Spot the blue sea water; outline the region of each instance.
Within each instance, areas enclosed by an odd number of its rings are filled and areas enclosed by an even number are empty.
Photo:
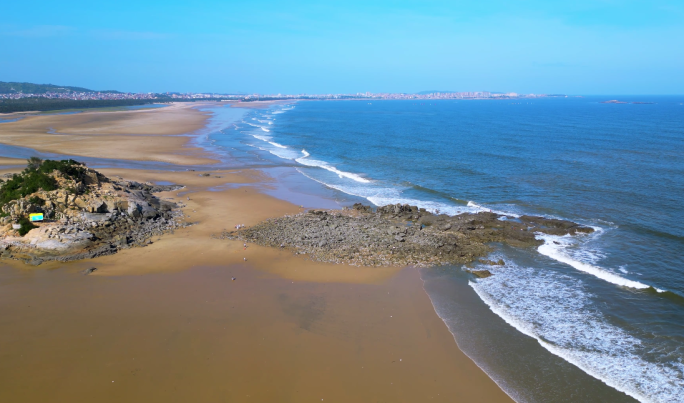
[[[474,280],[458,266],[423,270],[425,289],[462,349],[517,401],[684,401],[684,170],[684,106],[681,97],[638,96],[622,99],[653,104],[605,104],[599,102],[615,97],[463,101],[357,101],[303,102],[241,112],[240,120],[209,137],[215,147],[226,152],[233,161],[250,161],[251,165],[292,167],[327,188],[343,203],[361,200],[378,205],[406,203],[449,214],[488,210],[514,217],[525,213],[568,219],[596,228],[592,235],[558,237],[538,235],[545,243],[538,248],[524,250],[498,245],[493,257],[505,259],[506,266],[490,269],[495,276]]]

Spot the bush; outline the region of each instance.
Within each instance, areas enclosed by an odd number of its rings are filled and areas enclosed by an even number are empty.
[[[29,166],[20,174],[16,174],[10,179],[5,182],[0,189],[0,205],[4,205],[10,201],[24,197],[41,189],[45,191],[52,191],[58,188],[56,180],[48,174],[56,170],[60,172],[68,178],[78,181],[80,181],[85,171],[83,164],[73,160],[64,160],[58,161],[50,160],[46,160],[39,163],[40,159],[33,157],[29,161]]]
[[[43,160],[37,157],[33,156],[27,160],[27,167],[30,169],[39,169],[43,162]]]
[[[4,205],[10,201],[18,199],[42,189],[46,191],[57,190],[57,183],[55,179],[39,171],[25,171],[24,173],[17,175],[16,174],[0,188],[0,204]]]
[[[21,217],[18,221],[18,222],[21,226],[19,230],[18,231],[21,236],[23,236],[27,234],[31,229],[36,228],[38,228],[26,217]]]
[[[71,159],[67,160],[63,160],[59,161],[51,160],[45,160],[40,166],[39,171],[46,174],[51,173],[55,170],[57,170],[69,178],[79,181],[82,177],[85,172],[85,168],[81,163]]]
[[[41,206],[45,205],[45,200],[37,196],[30,197],[28,201],[32,204],[39,206]]]

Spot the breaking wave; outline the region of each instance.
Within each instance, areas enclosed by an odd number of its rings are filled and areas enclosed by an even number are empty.
[[[545,349],[578,367],[590,375],[642,402],[666,402],[679,401],[684,383],[684,364],[675,362],[662,362],[646,360],[643,353],[651,348],[647,343],[623,329],[610,323],[595,306],[591,295],[582,281],[550,270],[521,267],[509,263],[505,267],[496,269],[487,267],[496,274],[488,278],[471,281],[470,285],[491,310],[519,331],[537,340]]]
[[[639,289],[647,289],[652,287],[646,284],[636,281],[627,279],[621,276],[599,266],[585,262],[572,255],[569,251],[574,248],[576,253],[574,254],[585,252],[579,246],[578,241],[581,239],[569,235],[563,236],[559,236],[537,233],[535,237],[544,241],[544,243],[538,247],[538,252],[559,262],[569,265],[578,270],[592,275],[605,281],[621,286]],[[655,288],[659,293],[664,291],[656,288]]]

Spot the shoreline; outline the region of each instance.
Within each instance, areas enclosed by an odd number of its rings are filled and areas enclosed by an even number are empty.
[[[376,399],[404,401],[437,400],[510,401],[509,397],[461,351],[431,304],[416,269],[354,267],[313,262],[280,250],[212,239],[211,235],[237,224],[252,225],[266,218],[301,212],[299,207],[260,192],[254,185],[268,180],[262,172],[246,169],[217,171],[209,168],[203,171],[161,171],[112,168],[98,170],[106,175],[141,181],[173,182],[187,188],[158,195],[163,198],[184,201],[187,220],[196,224],[162,237],[145,247],[130,249],[109,256],[70,263],[47,263],[36,269],[4,261],[0,275],[14,280],[0,301],[7,316],[2,324],[13,332],[2,332],[3,345],[13,345],[12,352],[0,365],[4,395],[27,402],[47,397],[60,401],[98,397],[102,401],[144,397],[181,401],[198,394],[208,399],[229,396],[236,400],[283,401],[321,398],[344,401]],[[132,137],[106,133],[93,136],[114,136],[128,152],[140,144]],[[64,364],[65,353],[79,357],[68,364],[71,377],[57,376],[56,368]],[[163,150],[166,155],[188,152],[184,143],[175,142]],[[180,390],[170,394],[158,387],[174,378]],[[98,267],[89,277],[75,274],[87,267]],[[255,335],[274,337],[271,346],[260,342]],[[226,390],[218,379],[227,374],[231,388]],[[200,152],[175,161],[204,158]],[[160,339],[163,346],[173,346],[172,350],[154,347]],[[84,339],[90,327],[96,339]],[[42,379],[41,389],[34,386],[32,379]],[[208,346],[200,352],[193,348],[194,344]],[[137,351],[138,364],[129,352]],[[36,334],[35,324],[46,330]],[[148,353],[135,346],[148,346]],[[179,369],[193,368],[193,374]],[[210,177],[198,176],[208,170]],[[175,366],[168,361],[169,350]],[[224,189],[210,190],[228,184]]]

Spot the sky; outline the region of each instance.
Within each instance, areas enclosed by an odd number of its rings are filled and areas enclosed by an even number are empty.
[[[307,93],[414,92],[429,90],[478,91],[587,95],[620,94],[684,94],[684,0],[518,0],[326,1],[272,1],[262,0],[184,1],[164,0],[100,2],[41,1],[4,3],[0,12],[0,80],[80,86],[97,90],[111,89],[134,92],[197,92],[283,94]]]

